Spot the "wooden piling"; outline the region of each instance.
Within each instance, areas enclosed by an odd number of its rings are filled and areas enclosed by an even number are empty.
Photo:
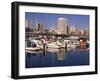
[[[47,48],[45,42],[43,45],[43,54],[45,55],[46,54],[46,50]]]

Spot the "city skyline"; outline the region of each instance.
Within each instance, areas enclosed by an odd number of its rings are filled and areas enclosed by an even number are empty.
[[[76,25],[79,29],[88,28],[89,28],[89,16],[87,15],[79,15],[65,14],[58,14],[44,13],[40,13],[26,12],[25,15],[25,20],[29,22],[31,22],[32,27],[35,27],[36,26],[36,22],[40,22],[41,23],[47,28],[53,28],[51,27],[56,28],[57,28],[57,19],[60,18],[66,18],[68,23],[68,27],[69,25],[70,27],[74,25]]]

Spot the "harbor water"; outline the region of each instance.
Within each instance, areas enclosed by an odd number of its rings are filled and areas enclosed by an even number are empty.
[[[30,52],[26,52],[25,57],[25,62],[26,60],[25,65],[25,67],[28,68],[33,68],[48,67],[53,67],[68,66],[82,66],[89,65],[89,56],[90,52],[89,54],[89,49],[85,48],[87,49],[78,49],[80,48],[75,49],[71,48],[72,49],[59,48],[61,49],[53,49],[46,51],[40,51],[36,52],[32,51]]]

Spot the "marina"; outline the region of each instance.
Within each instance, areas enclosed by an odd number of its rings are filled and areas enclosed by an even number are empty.
[[[47,67],[65,66],[72,66],[85,65],[89,65],[89,42],[86,40],[78,39],[80,38],[72,36],[70,37],[66,38],[68,39],[56,38],[52,38],[54,39],[50,38],[53,40],[48,40],[48,41],[42,38],[42,39],[33,38],[29,38],[28,42],[27,40],[26,42],[26,46],[25,51],[26,51],[25,55],[26,61],[26,68],[32,68]]]
[[[88,65],[89,65],[89,48],[90,44],[89,35],[90,34],[89,29],[89,16],[85,15],[81,15],[65,14],[60,14],[36,13],[32,13],[26,12],[25,21],[25,67],[27,68],[31,68],[48,67],[52,67],[71,66]],[[80,19],[86,19],[82,22],[80,22]]]
[[[40,39],[40,41],[38,38],[38,40],[34,38],[29,38],[28,42],[27,40],[26,42],[26,46],[25,50],[28,51],[38,51],[43,50],[41,51],[46,51],[50,49],[55,49],[66,48],[64,49],[71,48],[89,48],[89,43],[86,39],[84,42],[81,38],[79,41],[79,38],[74,36],[72,36],[66,39],[64,39],[62,40],[63,39],[58,40],[57,38],[52,40],[48,40],[48,41],[44,39]]]

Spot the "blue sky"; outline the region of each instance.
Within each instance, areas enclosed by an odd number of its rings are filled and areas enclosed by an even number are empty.
[[[57,29],[57,19],[61,17],[66,18],[68,22],[68,26],[71,27],[69,26],[76,25],[79,29],[83,28],[81,29],[89,27],[89,15],[80,15],[66,14],[59,14],[45,13],[40,13],[26,12],[25,15],[25,19],[32,22],[33,27],[35,27],[36,21],[42,23],[43,23],[46,28],[56,27]]]

